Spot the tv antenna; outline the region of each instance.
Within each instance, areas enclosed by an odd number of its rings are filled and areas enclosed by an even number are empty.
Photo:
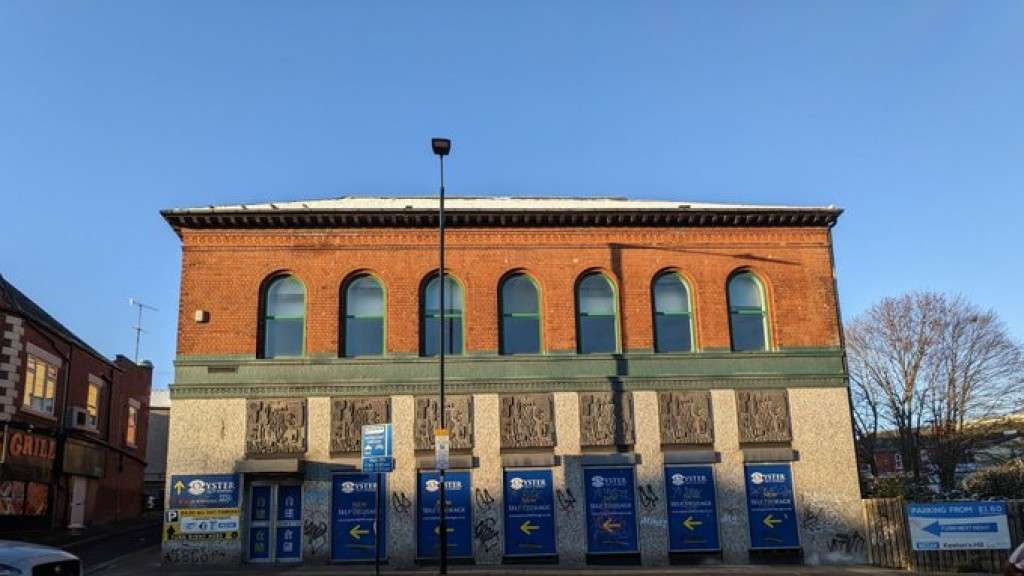
[[[145,331],[142,327],[142,321],[143,309],[148,309],[158,313],[158,309],[152,306],[146,304],[133,297],[129,299],[129,306],[136,306],[138,309],[137,323],[132,328],[136,333],[134,360],[135,363],[138,363],[139,359],[140,344],[141,336]]]

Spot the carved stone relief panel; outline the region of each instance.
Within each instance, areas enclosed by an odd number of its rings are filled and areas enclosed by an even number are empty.
[[[501,412],[500,419],[502,448],[522,448],[551,447],[555,446],[555,419],[553,396],[549,394],[523,394],[519,395],[501,395]]]
[[[307,426],[306,421],[306,403],[304,399],[255,399],[247,401],[246,432],[246,454],[252,456],[292,456],[306,453]]]
[[[581,446],[603,446],[632,445],[634,441],[634,427],[632,393],[628,392],[583,392],[579,393]]]
[[[471,449],[473,445],[473,425],[472,398],[468,395],[446,396],[446,425],[450,433],[450,449]],[[439,397],[416,397],[415,410],[415,450],[434,450],[434,430],[440,426]]]
[[[359,452],[361,448],[362,425],[387,423],[390,419],[390,401],[389,397],[355,398],[331,398],[331,432],[330,449],[332,453],[344,453]]]
[[[662,444],[686,445],[712,445],[714,440],[710,391],[704,391],[676,391],[659,393],[659,413],[661,437]]]
[[[791,441],[791,430],[788,406],[787,390],[736,390],[739,433],[739,439],[741,443],[778,443]]]

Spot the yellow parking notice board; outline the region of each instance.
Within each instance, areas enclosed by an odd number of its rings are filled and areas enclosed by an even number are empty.
[[[209,509],[174,509],[165,511],[164,525],[162,535],[164,541],[173,540],[237,540],[239,536],[239,528],[240,508],[211,508]]]

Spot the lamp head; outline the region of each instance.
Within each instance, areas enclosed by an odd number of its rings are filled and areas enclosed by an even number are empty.
[[[439,156],[446,156],[450,153],[451,145],[451,140],[444,138],[432,138],[431,143],[433,153]]]

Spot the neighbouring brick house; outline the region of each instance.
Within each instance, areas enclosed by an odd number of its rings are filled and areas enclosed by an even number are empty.
[[[146,454],[147,405],[153,368],[147,363],[137,364],[122,356],[110,361],[70,331],[0,275],[0,407],[3,447],[0,456],[0,533],[101,524],[140,515],[143,503],[142,488]]]
[[[190,562],[199,546],[209,563],[366,561],[373,549],[363,492],[377,490],[376,477],[360,473],[360,431],[363,424],[392,422],[395,465],[384,490],[385,554],[393,567],[435,561],[439,540],[433,430],[439,424],[437,349],[446,349],[450,470],[444,484],[449,493],[449,554],[475,564],[554,560],[566,566],[615,561],[654,565],[708,558],[740,563],[764,555],[834,562],[863,560],[863,524],[834,276],[831,229],[842,211],[831,207],[745,206],[595,198],[563,199],[458,198],[447,201],[444,339],[438,293],[437,200],[425,198],[344,198],[331,200],[165,210],[162,214],[182,241],[180,313],[168,460],[169,513],[210,486],[238,486],[238,509],[215,512],[241,528],[198,540],[178,540],[185,521],[166,528],[165,559]]]

